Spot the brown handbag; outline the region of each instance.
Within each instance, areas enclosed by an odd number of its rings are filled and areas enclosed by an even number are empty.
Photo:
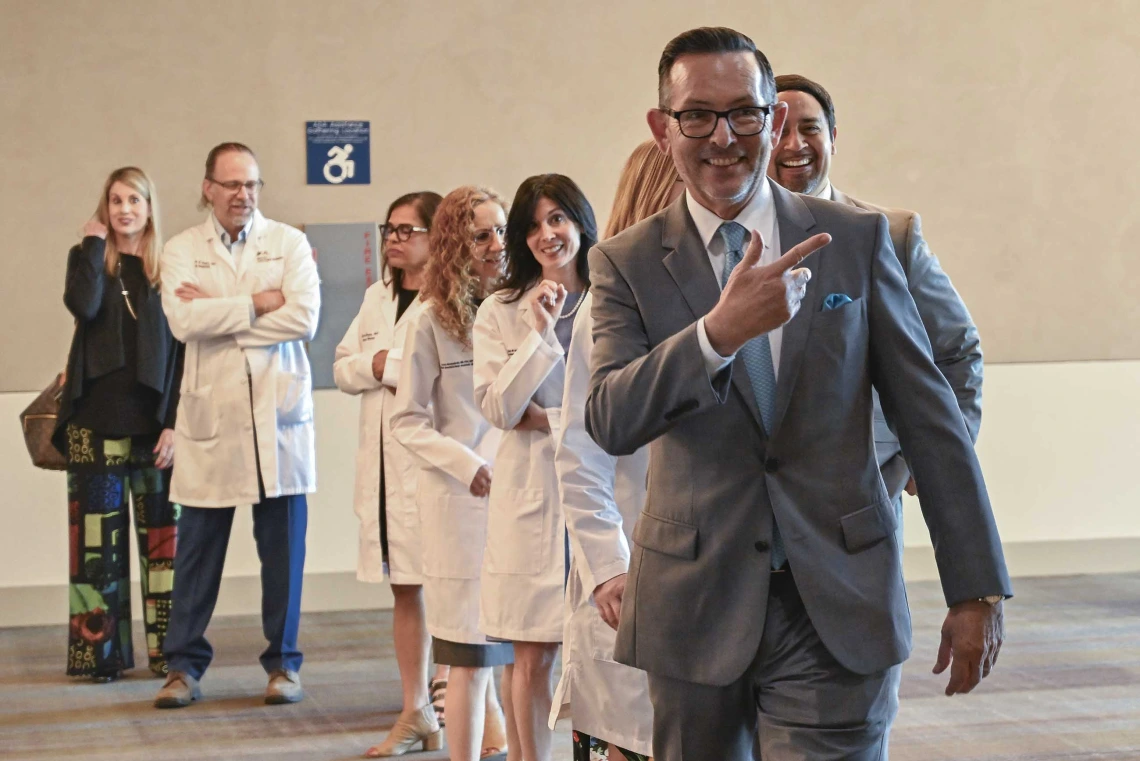
[[[65,470],[67,466],[67,458],[56,449],[52,442],[52,437],[58,421],[60,402],[64,387],[65,377],[64,373],[60,373],[36,398],[20,415],[20,419],[26,446],[33,463],[36,467],[49,470]]]

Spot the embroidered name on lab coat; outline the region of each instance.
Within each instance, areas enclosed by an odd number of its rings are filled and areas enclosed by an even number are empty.
[[[259,251],[256,255],[256,261],[260,263],[264,262],[279,261],[284,259],[283,255],[273,256],[267,251]]]
[[[379,332],[374,331],[372,332],[366,332],[361,335],[362,342],[370,341],[376,338]]]
[[[209,268],[214,266],[215,262],[211,261],[195,260],[194,263],[195,268]]]
[[[473,366],[473,359],[468,359],[452,362],[444,363],[440,365],[441,370],[456,369]]]

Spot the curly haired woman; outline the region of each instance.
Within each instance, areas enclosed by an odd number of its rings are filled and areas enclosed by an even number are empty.
[[[450,666],[446,730],[451,761],[472,761],[520,748],[511,718],[510,684],[514,651],[509,644],[490,642],[479,630],[480,573],[487,528],[487,500],[492,479],[492,459],[498,440],[474,402],[472,330],[478,305],[493,289],[503,270],[507,204],[489,189],[465,186],[448,193],[437,209],[429,239],[430,256],[421,293],[426,306],[408,331],[391,427],[396,438],[422,463],[417,492],[423,543],[423,578],[428,630],[432,636],[435,662]],[[430,748],[434,718],[429,704],[418,717],[414,738],[424,737],[424,748]],[[493,666],[505,665],[503,699],[506,706],[506,728],[491,678]]]

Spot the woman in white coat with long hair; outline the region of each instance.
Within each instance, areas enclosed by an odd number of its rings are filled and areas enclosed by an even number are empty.
[[[645,503],[648,451],[644,448],[631,455],[615,458],[605,453],[585,432],[584,410],[589,387],[593,326],[590,310],[592,299],[588,295],[577,314],[568,355],[563,403],[555,458],[563,510],[573,552],[566,599],[567,613],[563,647],[562,678],[557,693],[559,699],[551,714],[551,726],[563,705],[570,706],[574,761],[643,761],[652,755],[652,711],[645,672],[614,662],[613,655],[615,632],[629,564],[632,529]],[[650,140],[637,147],[623,168],[605,236],[609,238],[666,207],[685,190],[671,160]]]
[[[428,625],[436,662],[450,666],[446,730],[451,761],[473,761],[508,751],[513,760],[521,753],[511,721],[510,692],[513,652],[509,644],[490,642],[479,628],[480,577],[487,526],[487,498],[492,486],[492,465],[497,437],[480,413],[473,397],[471,332],[477,305],[494,286],[502,271],[506,214],[504,201],[491,190],[466,185],[453,191],[439,204],[429,240],[430,256],[421,293],[425,308],[409,328],[391,425],[395,436],[422,464],[417,491],[423,539],[423,576]],[[491,668],[504,665],[503,701],[506,706],[506,725],[495,694]],[[431,729],[425,715],[422,729]]]
[[[568,176],[546,173],[526,179],[516,193],[507,225],[507,272],[502,289],[480,306],[474,329],[475,397],[486,419],[504,432],[496,458],[496,477],[491,489],[487,543],[484,560],[481,617],[483,631],[489,636],[514,642],[516,660],[513,689],[515,715],[526,761],[549,761],[553,734],[546,723],[553,699],[553,667],[563,630],[563,601],[568,565],[566,537],[559,501],[552,431],[556,426],[563,395],[564,355],[569,346],[574,318],[590,285],[586,254],[598,237],[593,211],[583,192]]]
[[[399,720],[384,742],[367,750],[370,757],[401,755],[408,748],[408,726],[430,700],[428,680],[430,641],[426,628],[422,588],[420,524],[415,498],[418,464],[392,436],[390,425],[406,332],[423,306],[418,296],[428,258],[428,235],[441,195],[426,191],[405,194],[393,201],[380,228],[381,256],[380,280],[368,288],[359,312],[335,351],[334,380],[340,391],[361,397],[354,508],[360,523],[357,579],[374,584],[389,579],[394,598],[393,637],[404,700]],[[445,682],[447,672],[443,667],[431,684]]]

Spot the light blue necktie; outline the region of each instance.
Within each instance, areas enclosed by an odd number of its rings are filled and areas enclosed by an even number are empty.
[[[755,398],[766,433],[771,436],[775,414],[776,380],[768,335],[760,335],[751,339],[740,348],[737,354],[742,359],[749,375]],[[722,289],[727,282],[734,268],[742,261],[744,240],[748,237],[747,229],[735,222],[724,222],[718,230],[724,241],[726,252],[721,281]],[[771,568],[781,568],[786,561],[786,553],[776,524],[773,519],[773,534],[771,552]]]

